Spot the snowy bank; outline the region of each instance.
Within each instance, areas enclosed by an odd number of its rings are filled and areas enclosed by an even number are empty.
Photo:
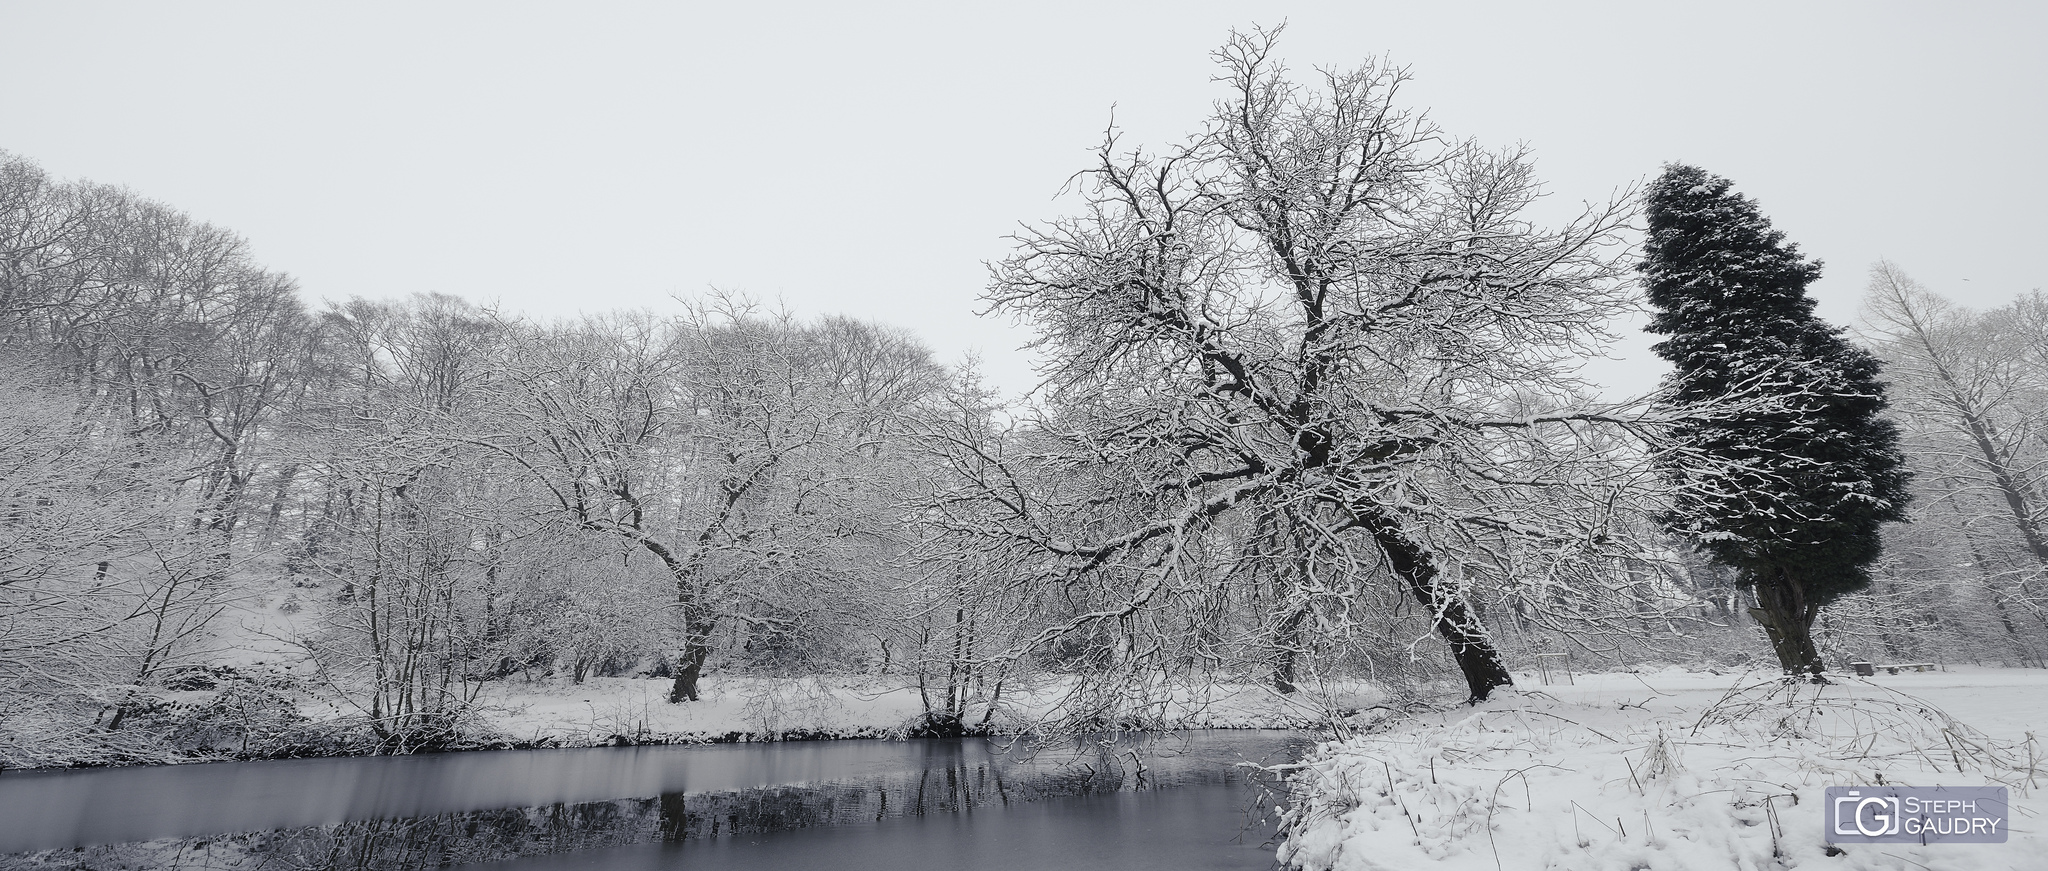
[[[665,701],[670,682],[659,678],[592,678],[579,685],[558,680],[493,682],[480,699],[475,718],[478,732],[524,746],[572,747],[629,744],[783,740],[790,738],[902,736],[918,722],[925,708],[917,690],[883,678],[856,676],[781,678],[724,676],[705,682],[701,700],[673,705]],[[1308,729],[1326,725],[1334,711],[1360,707],[1379,698],[1363,686],[1307,691],[1284,697],[1261,685],[1223,684],[1195,694],[1183,690],[1161,699],[1143,725],[1159,729]],[[997,734],[1030,731],[1055,711],[1074,688],[1072,679],[1061,679],[1026,692],[1012,692],[986,722],[972,715],[969,724]]]
[[[1580,676],[1578,685],[1504,691],[1485,704],[1360,724],[1361,734],[1322,745],[1294,773],[1297,795],[1280,858],[1311,871],[1515,871],[1519,869],[1718,871],[1807,867],[1831,869],[2036,869],[2044,867],[2040,785],[2048,763],[2030,725],[2048,722],[2048,670],[1971,670],[1846,680],[1820,687],[1747,676],[1679,672]],[[2012,798],[2011,837],[2005,844],[1872,844],[1830,848],[1823,840],[1823,788],[1876,783],[2008,787]]]

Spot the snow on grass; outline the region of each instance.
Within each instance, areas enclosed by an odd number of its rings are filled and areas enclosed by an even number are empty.
[[[703,677],[700,701],[668,704],[669,678],[591,676],[576,684],[557,672],[510,676],[484,683],[466,727],[478,741],[571,747],[621,743],[689,743],[716,740],[769,740],[786,737],[856,737],[903,734],[926,710],[911,676],[899,673],[772,677],[715,669]],[[277,580],[243,601],[213,627],[209,664],[295,679],[308,689],[296,696],[299,712],[321,725],[359,719],[362,713],[318,680],[306,647],[333,605],[315,590]],[[1146,693],[1157,698],[1126,700],[1124,707],[1142,711],[1145,724],[1167,728],[1315,728],[1336,714],[1382,701],[1380,692],[1356,681],[1306,682],[1302,692],[1284,697],[1262,684],[1225,682],[1210,687]],[[1077,700],[1083,689],[1073,678],[1054,678],[1005,692],[988,727],[997,732],[1029,731]],[[969,713],[969,726],[982,723],[979,703]]]
[[[784,733],[875,734],[900,726],[921,710],[915,691],[869,689],[859,677],[817,677],[786,679],[728,676],[703,680],[701,700],[677,704],[665,702],[672,681],[660,678],[588,678],[582,685],[556,679],[525,680],[513,678],[489,683],[479,701],[479,722],[484,730],[524,742],[585,746],[609,743],[621,737],[634,742],[692,742],[734,735],[769,737]]]
[[[1577,685],[1502,691],[1489,703],[1378,722],[1362,734],[1322,745],[1295,773],[1298,794],[1281,858],[1313,871],[1570,869],[1574,871],[1815,868],[1838,869],[2030,869],[2048,867],[2040,827],[2046,804],[2037,792],[2048,762],[2029,728],[2048,721],[2048,671],[1980,669],[1856,679],[1818,688],[1750,675],[1697,674],[1672,669],[1654,673],[1581,676]],[[2012,836],[2006,844],[1846,845],[1830,857],[1821,832],[1823,787],[1878,783],[1963,786],[2002,785],[2012,789]]]
[[[531,680],[513,678],[489,683],[480,699],[477,720],[482,731],[522,743],[580,747],[616,743],[683,743],[713,740],[768,740],[788,736],[867,736],[903,733],[925,711],[919,692],[899,675],[842,675],[778,678],[715,673],[704,678],[700,701],[675,704],[665,702],[671,681],[659,678],[588,678],[582,685],[554,678]],[[1344,684],[1282,696],[1260,685],[1221,684],[1197,694],[1183,691],[1160,698],[1148,722],[1166,728],[1310,728],[1328,721],[1333,711],[1357,709],[1381,697],[1369,688]],[[1073,679],[1061,679],[1008,695],[989,725],[1000,732],[1029,731],[1040,718],[1052,715],[1076,688]],[[979,709],[969,716],[970,726],[979,723]]]

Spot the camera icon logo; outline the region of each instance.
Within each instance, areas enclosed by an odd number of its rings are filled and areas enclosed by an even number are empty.
[[[2009,797],[2005,787],[1947,786],[1883,785],[1850,787],[1826,786],[1822,817],[1822,836],[1830,843],[1915,843],[1926,844],[2007,843],[2008,836]]]
[[[1860,790],[1850,790],[1847,794],[1834,799],[1834,835],[1873,837],[1900,834],[1902,825],[1901,802],[1897,795],[1862,795]]]

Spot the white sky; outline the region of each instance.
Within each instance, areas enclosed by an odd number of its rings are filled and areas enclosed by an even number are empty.
[[[1493,143],[1530,142],[1558,201],[1601,198],[1680,159],[1729,177],[1829,272],[1815,288],[1824,316],[1850,322],[1870,263],[1886,256],[1938,291],[1982,307],[2042,287],[2048,223],[2048,4],[1762,3],[1142,3],[1018,2],[987,12],[965,3],[405,3],[401,4],[0,2],[0,145],[63,177],[120,183],[248,236],[262,262],[297,276],[313,301],[443,291],[542,316],[625,307],[674,308],[670,297],[716,286],[784,300],[803,314],[839,312],[913,328],[948,361],[978,348],[995,383],[1016,392],[1032,383],[1020,330],[974,315],[986,272],[1018,222],[1056,217],[1055,194],[1115,113],[1129,143],[1165,143],[1195,129],[1216,96],[1207,55],[1234,26],[1288,21],[1281,52],[1298,71],[1388,54],[1419,77],[1406,93],[1450,131]],[[1626,390],[1651,386],[1657,364],[1634,339],[1592,374]]]

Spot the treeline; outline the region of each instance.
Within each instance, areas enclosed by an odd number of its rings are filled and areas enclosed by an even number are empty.
[[[903,331],[840,317],[798,317],[728,293],[676,301],[666,309],[540,321],[442,296],[309,305],[291,278],[256,263],[242,238],[120,188],[53,180],[27,159],[0,157],[0,765],[164,759],[183,753],[400,752],[459,743],[489,681],[636,675],[666,679],[670,702],[688,704],[716,674],[863,674],[922,693],[926,733],[988,728],[1008,701],[1035,691],[1047,729],[1156,724],[1171,701],[1225,682],[1293,692],[1332,678],[1369,680],[1396,693],[1454,675],[1479,699],[1543,653],[1566,653],[1580,667],[1662,661],[1768,664],[1741,580],[1659,530],[1671,499],[1668,407],[1594,401],[1571,374],[1612,315],[1634,304],[1622,231],[1636,214],[1626,195],[1553,229],[1524,215],[1539,191],[1528,154],[1456,141],[1392,99],[1406,72],[1369,65],[1309,87],[1287,81],[1264,35],[1237,38],[1217,54],[1229,92],[1207,132],[1157,155],[1105,144],[1077,183],[1082,213],[1023,232],[984,299],[1038,329],[1048,380],[1027,406],[1005,406]],[[1882,357],[1914,471],[1913,523],[1891,526],[1874,585],[1823,612],[1816,639],[1825,658],[1974,659],[2039,665],[2048,649],[2042,388],[2048,384],[2048,303],[2035,294],[1989,314],[1962,311],[1884,265],[1874,278],[1865,344]],[[293,666],[254,669],[232,649],[253,639],[288,651]],[[339,704],[346,715],[308,720],[312,703]]]
[[[377,747],[400,751],[450,740],[484,680],[556,669],[573,679],[651,669],[674,677],[674,699],[694,699],[708,658],[782,672],[859,671],[877,657],[921,667],[935,642],[912,631],[928,609],[906,566],[913,547],[902,506],[920,490],[914,422],[949,412],[972,388],[901,331],[836,317],[805,321],[730,296],[689,302],[676,314],[621,313],[546,324],[501,315],[446,296],[307,307],[291,279],[255,264],[242,238],[115,187],[54,182],[30,162],[9,156],[0,174],[0,351],[6,358],[0,428],[0,761],[95,757],[94,746],[143,755],[163,736],[130,725],[138,715],[207,741],[265,719],[286,730],[293,694],[310,688],[346,701]],[[278,633],[319,667],[315,677],[228,678],[213,668],[239,617],[281,583],[306,615]],[[214,687],[232,681],[237,712],[169,710],[164,688]]]

